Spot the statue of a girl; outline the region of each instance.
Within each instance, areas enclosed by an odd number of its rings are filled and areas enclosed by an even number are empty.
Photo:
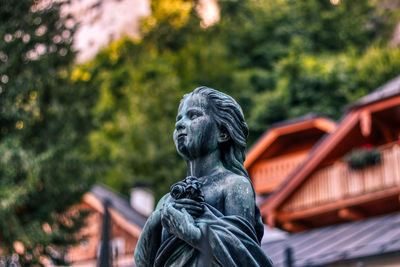
[[[255,195],[253,187],[243,164],[245,157],[246,140],[248,131],[241,108],[232,97],[208,87],[199,87],[189,94],[184,96],[179,107],[173,139],[179,155],[187,162],[189,177],[171,187],[171,192],[163,197],[148,220],[139,239],[135,252],[135,262],[138,267],[147,266],[273,266],[261,249],[260,242],[263,235],[263,228],[259,210],[255,203]]]

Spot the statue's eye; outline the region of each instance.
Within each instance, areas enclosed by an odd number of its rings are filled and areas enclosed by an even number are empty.
[[[202,116],[202,113],[198,111],[192,111],[191,113],[190,111],[188,115],[189,119],[193,120],[197,118]]]
[[[182,115],[178,115],[176,118],[176,122],[177,122],[182,119]]]

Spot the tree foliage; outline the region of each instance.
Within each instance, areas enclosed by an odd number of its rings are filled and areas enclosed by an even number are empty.
[[[171,134],[174,128],[174,118],[179,100],[182,93],[179,86],[180,81],[170,62],[169,55],[162,56],[142,49],[129,40],[125,39],[114,44],[104,51],[91,63],[75,69],[72,74],[73,79],[83,81],[86,75],[90,77],[85,86],[93,90],[98,90],[99,94],[98,100],[92,112],[96,114],[95,123],[98,129],[90,134],[90,145],[93,159],[97,166],[101,166],[96,174],[102,181],[127,194],[135,182],[142,181],[150,183],[156,192],[162,194],[157,188],[164,189],[171,181],[180,176],[183,165],[175,154]],[[140,71],[135,67],[140,65]]]
[[[74,29],[67,26],[68,17],[60,18],[59,1],[38,1],[38,5],[29,0],[12,1],[0,0],[0,177],[0,260],[9,260],[11,255],[19,255],[19,262],[23,265],[40,264],[43,255],[61,263],[67,246],[76,242],[76,233],[82,225],[83,214],[68,213],[68,208],[79,200],[93,178],[101,181],[126,194],[137,183],[147,183],[158,197],[167,192],[172,183],[185,177],[185,165],[175,151],[172,136],[177,108],[183,95],[204,84],[223,91],[233,96],[241,104],[250,127],[250,144],[273,123],[312,112],[323,113],[337,120],[342,114],[342,108],[397,75],[400,68],[400,49],[388,45],[399,17],[397,2],[389,0],[339,1],[250,0],[236,1],[220,1],[221,20],[213,26],[202,28],[196,8],[197,1],[183,0],[155,0],[151,1],[152,15],[142,21],[141,40],[123,39],[112,44],[86,64],[73,66],[74,53],[70,50]]]
[[[76,68],[76,73],[87,73],[86,87],[99,91],[100,97],[93,111],[98,129],[91,134],[91,156],[103,166],[98,175],[107,183],[126,193],[138,181],[147,182],[159,197],[168,190],[169,185],[185,176],[182,160],[177,158],[171,138],[179,99],[186,93],[201,85],[206,85],[224,91],[236,98],[243,108],[251,131],[250,144],[272,123],[312,112],[323,113],[337,120],[341,116],[343,107],[397,75],[400,59],[400,49],[387,45],[399,16],[394,1],[332,1],[335,5],[328,1],[261,0],[255,1],[220,1],[221,19],[217,24],[207,28],[201,27],[200,20],[195,10],[196,1],[173,1],[174,5],[164,6],[166,0],[152,0],[152,15],[144,20],[141,40],[122,40],[112,45],[97,56],[94,60]]]
[[[0,151],[0,261],[17,260],[23,266],[43,264],[41,256],[46,256],[55,263],[63,263],[67,246],[76,243],[76,233],[82,225],[83,213],[75,213],[67,212],[70,206],[79,201],[82,195],[88,188],[89,167],[85,163],[82,151],[90,125],[88,92],[71,85],[68,72],[73,62],[74,54],[70,49],[74,29],[65,26],[66,17],[60,18],[60,3],[47,4],[43,1],[36,5],[34,1],[25,0],[17,1],[1,0],[0,7]]]

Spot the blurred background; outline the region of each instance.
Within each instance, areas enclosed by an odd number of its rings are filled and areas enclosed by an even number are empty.
[[[104,257],[105,266],[133,266],[133,251],[142,227],[157,200],[167,193],[171,184],[185,177],[185,164],[177,155],[171,139],[178,105],[183,95],[202,85],[220,90],[234,97],[243,109],[250,130],[248,159],[245,165],[254,183],[269,238],[276,242],[277,262],[288,264],[304,256],[284,249],[292,242],[284,231],[296,233],[351,221],[358,221],[397,212],[400,180],[397,158],[400,118],[398,97],[400,81],[393,79],[400,74],[400,1],[396,0],[313,0],[305,1],[283,0],[69,0],[0,0],[0,266],[57,266],[72,263],[76,266],[96,266],[96,258]],[[394,161],[384,170],[396,170],[392,180],[368,189],[368,178],[359,191],[355,181],[351,186],[319,182],[305,193],[319,199],[285,207],[304,182],[316,172],[340,160],[346,164],[360,153],[373,148],[379,152],[376,160],[362,160],[362,167]],[[300,214],[297,212],[353,196],[364,196],[382,189],[392,190],[385,203],[381,197],[370,197],[367,202],[353,202],[329,209]],[[303,261],[304,265],[333,264],[329,262]],[[330,192],[342,192],[337,199],[333,196],[323,199]],[[383,145],[392,152],[386,159],[383,155]],[[326,220],[314,219],[322,214]],[[320,194],[319,188],[328,188]]]

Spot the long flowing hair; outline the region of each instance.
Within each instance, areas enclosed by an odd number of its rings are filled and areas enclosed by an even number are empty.
[[[207,99],[217,125],[221,131],[226,132],[230,137],[228,141],[219,144],[222,157],[221,159],[224,167],[236,174],[248,177],[248,174],[243,164],[245,159],[246,143],[249,131],[241,108],[237,102],[233,98],[228,95],[211,88],[204,86],[195,89],[192,94],[199,94],[203,96]]]

